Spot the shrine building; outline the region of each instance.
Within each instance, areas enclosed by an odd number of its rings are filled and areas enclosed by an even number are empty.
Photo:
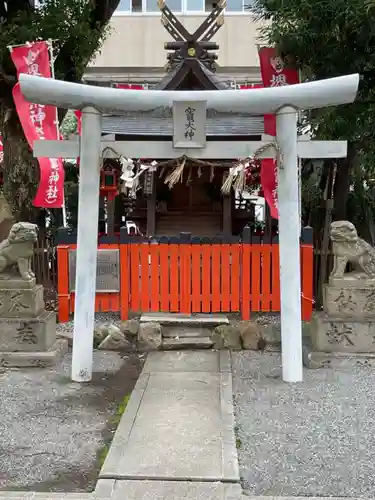
[[[238,158],[217,158],[217,150],[212,158],[199,159],[199,155],[186,158],[166,157],[168,147],[172,148],[174,137],[172,112],[164,109],[155,109],[151,112],[103,115],[102,132],[106,140],[128,142],[138,154],[133,157],[149,163],[154,161],[158,164],[155,172],[148,171],[139,177],[139,186],[134,199],[130,200],[129,196],[122,194],[116,197],[104,195],[106,210],[100,210],[106,217],[100,223],[100,232],[118,233],[125,219],[134,221],[142,234],[149,236],[171,236],[185,231],[197,236],[240,235],[245,225],[254,223],[256,207],[248,193],[242,194],[231,189],[227,193],[222,193],[222,186]],[[165,35],[172,37],[173,41],[164,43],[167,64],[164,76],[150,84],[142,84],[147,88],[162,90],[218,90],[233,89],[233,82],[224,80],[218,73],[218,43],[211,41],[224,26],[224,3],[218,3],[192,33],[188,31],[165,3],[159,3]],[[252,116],[229,113],[223,114],[207,113],[205,127],[205,140],[217,149],[220,142],[225,146],[235,142],[261,141],[264,128],[264,116]],[[136,85],[100,79],[90,80],[88,75],[95,74],[89,67],[86,82],[98,85],[112,85],[127,88],[142,88],[139,79]],[[112,159],[104,160],[105,179],[111,177],[111,170],[115,171],[114,177],[119,177],[119,163]],[[253,180],[255,193],[259,188],[259,180],[256,173]],[[257,75],[257,81],[239,87],[252,89],[260,79]],[[162,158],[156,155],[163,150]]]

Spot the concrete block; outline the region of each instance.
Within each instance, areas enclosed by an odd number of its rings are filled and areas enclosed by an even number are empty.
[[[184,337],[180,338],[163,338],[162,349],[167,350],[174,350],[197,349],[208,349],[213,346],[213,342],[207,337]]]
[[[346,317],[362,319],[364,317],[368,318],[371,317],[375,318],[375,286],[371,280],[356,280],[341,279],[333,281],[334,285],[330,284],[325,285],[323,297],[324,309],[327,314],[334,317]]]
[[[329,316],[322,312],[314,313],[311,323],[311,331],[310,329],[312,347],[314,351],[329,352],[373,353],[375,353],[375,318],[371,319],[361,319],[346,317],[335,317]]]
[[[12,352],[8,352],[0,351],[0,366],[7,367],[17,367],[21,368],[26,367],[38,367],[40,368],[54,365],[68,350],[68,342],[64,339],[58,339],[47,351],[34,351]]]
[[[215,373],[219,372],[219,358],[218,353],[210,351],[183,351],[181,352],[153,352],[148,354],[146,362],[143,369],[143,373],[161,372],[165,373],[166,372],[210,372]]]
[[[48,349],[56,342],[56,316],[54,312],[50,311],[44,311],[38,316],[34,317],[20,318],[0,317],[0,351],[10,352],[11,351],[17,352],[30,351],[43,351]]]
[[[193,314],[167,313],[147,313],[141,315],[140,322],[143,323],[152,322],[156,322],[162,325],[180,324],[181,325],[200,325],[209,326],[207,325],[216,326],[222,324],[228,324],[229,320],[225,314]]]
[[[310,369],[328,368],[339,369],[347,368],[352,369],[354,365],[375,368],[375,354],[367,353],[360,353],[330,352],[330,353],[314,351],[308,347],[303,347],[303,360],[304,366]]]
[[[241,495],[242,491],[240,485],[230,484],[223,484],[219,482],[208,483],[202,482],[198,482],[194,483],[181,481],[149,481],[117,481],[115,486],[113,500],[140,500],[138,499],[147,500],[241,500]]]

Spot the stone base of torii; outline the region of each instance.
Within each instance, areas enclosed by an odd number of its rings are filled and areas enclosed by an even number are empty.
[[[276,142],[278,158],[278,189],[282,360],[282,376],[284,381],[291,382],[303,381],[302,348],[299,199],[298,157],[325,158],[346,156],[346,141],[297,141],[297,115],[299,110],[325,107],[353,102],[356,96],[359,82],[359,74],[282,87],[256,89],[251,92],[236,90],[208,91],[133,91],[125,94],[122,90],[96,87],[53,80],[27,75],[20,75],[21,89],[26,99],[34,103],[55,105],[61,108],[82,110],[82,134],[79,149],[78,143],[58,141],[54,144],[37,142],[35,148],[37,156],[64,157],[80,157],[80,172],[75,307],[72,372],[72,380],[79,382],[91,381],[93,357],[92,347],[93,341],[97,246],[97,224],[99,204],[99,178],[103,145],[101,141],[101,113],[115,111],[147,111],[161,107],[173,108],[176,103],[204,101],[207,111],[258,114],[276,114],[277,129]],[[213,146],[204,142],[201,147],[197,145],[190,150],[166,145],[162,156],[143,150],[137,154],[132,143],[126,150],[126,144],[116,143],[116,151],[128,157],[153,157],[163,158],[168,151],[169,157],[189,156],[199,158],[215,158],[211,154]],[[231,142],[231,158],[249,156],[263,144],[257,143],[241,144],[234,150]],[[272,157],[269,147],[262,157]]]

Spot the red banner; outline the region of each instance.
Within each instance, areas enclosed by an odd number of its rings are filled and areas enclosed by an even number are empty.
[[[0,165],[3,161],[4,154],[3,151],[3,144],[1,134],[0,137]]]
[[[74,111],[77,121],[77,131],[78,135],[81,135],[82,124],[81,120],[82,116],[82,112],[79,110],[75,110],[77,111]]]
[[[263,47],[259,50],[260,68],[264,87],[272,87],[296,84],[299,83],[299,75],[297,70],[285,67],[284,63],[281,57],[277,55],[274,48],[267,47]],[[277,168],[276,161],[272,159],[266,159],[261,161],[261,183],[265,198],[270,210],[271,217],[278,218],[277,197]],[[273,115],[264,115],[264,132],[269,135],[276,136],[276,117]]]
[[[127,84],[118,83],[114,84],[114,87],[118,89],[122,89],[139,90],[144,90],[146,86],[143,84]]]
[[[61,137],[58,132],[57,113],[55,106],[28,103],[24,98],[21,92],[19,82],[13,87],[13,97],[22,127],[26,138],[31,149],[35,140],[57,140]],[[64,201],[64,170],[62,160],[55,158],[39,158],[40,174],[40,180],[38,190],[33,203],[35,207],[50,208],[62,208]],[[41,41],[17,47],[11,48],[11,56],[17,70],[17,75],[24,73],[51,78],[51,72],[48,43]]]

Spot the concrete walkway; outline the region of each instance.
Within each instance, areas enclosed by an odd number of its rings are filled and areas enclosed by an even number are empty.
[[[127,500],[142,498],[159,499],[224,499],[237,500],[241,493],[239,472],[235,442],[230,356],[228,352],[199,351],[173,352],[150,353],[116,433],[108,455],[100,474],[96,492],[102,496],[108,496],[117,500],[126,496]]]

